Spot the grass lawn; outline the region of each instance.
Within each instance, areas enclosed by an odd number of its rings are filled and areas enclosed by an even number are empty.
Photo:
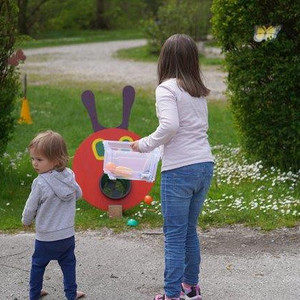
[[[107,41],[120,40],[140,39],[144,38],[143,34],[141,30],[134,30],[136,31],[122,29],[124,30],[96,30],[74,31],[66,31],[50,32],[41,34],[31,37],[21,37],[18,42],[15,48],[20,48],[24,49],[31,48],[36,48],[54,46],[67,45],[84,43],[99,42]]]
[[[215,101],[209,101],[209,108],[210,114],[209,118],[210,126],[209,135],[216,161],[215,176],[204,207],[200,223],[203,227],[210,226],[222,226],[226,224],[242,223],[246,225],[270,229],[283,226],[295,226],[300,219],[299,180],[300,174],[283,173],[274,168],[266,168],[259,162],[248,162],[240,150],[236,133],[234,129],[230,111],[225,102]],[[28,96],[33,125],[16,125],[14,136],[8,146],[6,154],[0,161],[0,230],[13,231],[21,229],[20,218],[33,179],[36,175],[32,169],[26,147],[35,134],[42,130],[51,129],[59,132],[65,137],[71,158],[84,139],[93,132],[88,115],[80,99],[82,91],[81,87],[70,88],[51,86],[32,86],[28,91]],[[139,228],[160,226],[162,222],[160,206],[159,183],[160,176],[158,171],[157,180],[151,192],[154,199],[152,205],[141,204],[129,210],[125,211],[123,219],[110,219],[105,212],[94,208],[83,200],[78,200],[76,219],[77,229],[109,227],[117,230],[126,230],[126,220],[133,217],[139,221]],[[136,100],[133,106],[128,129],[142,136],[151,133],[157,126],[154,102],[151,95],[137,91]],[[93,90],[96,96],[98,116],[101,123],[107,127],[115,127],[121,122],[122,109],[121,92],[101,91]],[[15,113],[17,119],[20,112],[20,102]]]
[[[149,54],[147,50],[147,46],[143,46],[139,47],[135,47],[127,49],[121,49],[117,52],[116,56],[119,58],[126,59],[132,59],[138,61],[140,61],[157,62],[158,58],[158,55],[153,54]],[[200,55],[199,58],[201,65],[211,66],[214,65],[220,65],[224,62],[222,58],[215,58],[205,57],[204,55]]]
[[[268,230],[280,227],[291,227],[300,223],[300,173],[282,172],[275,168],[267,168],[260,162],[249,162],[239,147],[238,137],[234,128],[231,114],[226,102],[209,101],[209,136],[215,158],[215,175],[199,223],[203,227],[240,223]],[[49,129],[60,132],[66,140],[71,158],[69,166],[72,167],[72,157],[83,140],[93,132],[88,115],[80,99],[81,93],[89,84],[68,84],[63,81],[58,86],[31,86],[27,89],[33,125],[16,124],[15,132],[5,154],[0,160],[0,230],[9,232],[21,229],[21,214],[26,200],[29,194],[32,181],[36,176],[32,168],[26,149],[29,142],[37,132]],[[126,219],[135,218],[139,223],[138,228],[162,226],[162,221],[159,190],[160,175],[158,171],[157,179],[150,193],[154,200],[151,206],[143,203],[125,212],[122,219],[110,219],[105,211],[101,211],[93,207],[83,200],[79,200],[77,205],[76,224],[77,229],[95,229],[103,227],[110,227],[117,231],[126,230]],[[108,31],[64,32],[53,33],[17,45],[23,48],[70,44],[112,40],[143,38],[141,32],[124,31]],[[137,90],[135,102],[132,110],[128,129],[142,136],[148,135],[157,127],[153,91]],[[90,84],[96,97],[96,104],[99,121],[106,127],[115,127],[120,124],[122,113],[121,91],[114,87],[105,87],[100,91],[96,84]],[[156,61],[157,57],[148,55],[143,46],[118,52],[118,57],[147,61]],[[220,60],[208,60],[200,58],[203,65],[221,64]],[[14,113],[17,121],[20,113],[21,102],[19,102]]]

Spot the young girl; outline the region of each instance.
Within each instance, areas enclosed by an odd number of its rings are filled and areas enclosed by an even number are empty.
[[[164,295],[157,295],[153,300],[186,299],[202,300],[199,286],[200,248],[197,232],[197,221],[210,184],[213,173],[213,158],[207,136],[208,124],[208,116],[207,103],[205,99],[209,92],[201,80],[198,58],[198,50],[196,44],[189,36],[182,34],[176,34],[168,38],[162,48],[158,63],[158,74],[159,84],[156,90],[156,108],[159,124],[156,130],[148,136],[132,143],[131,146],[134,151],[148,152],[162,145],[161,202],[164,221],[165,249]]]
[[[84,296],[83,292],[77,291],[76,276],[76,260],[74,252],[75,246],[74,233],[75,235],[74,223],[76,200],[82,196],[81,190],[75,179],[73,171],[66,167],[68,159],[67,147],[61,135],[50,130],[39,133],[30,143],[28,147],[33,167],[38,174],[37,178],[33,182],[31,192],[25,206],[22,216],[22,222],[25,227],[30,226],[35,219],[36,238],[35,243],[35,249],[32,259],[32,264],[30,276],[30,300],[35,300],[48,293],[42,290],[44,272],[46,267],[51,260],[57,260],[63,273],[64,279],[64,287],[65,295],[68,300],[73,300]]]

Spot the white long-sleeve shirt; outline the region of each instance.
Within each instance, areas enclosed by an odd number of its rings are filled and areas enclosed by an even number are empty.
[[[202,97],[198,98],[192,96],[177,85],[176,79],[172,78],[160,84],[156,89],[156,113],[159,120],[159,125],[155,131],[150,135],[139,140],[139,148],[141,152],[148,152],[159,146],[162,146],[162,171],[169,170],[192,164],[204,162],[210,162],[214,160],[212,155],[207,133],[208,127],[208,112],[206,99]]]

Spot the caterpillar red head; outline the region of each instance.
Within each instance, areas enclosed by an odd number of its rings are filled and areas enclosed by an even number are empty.
[[[123,89],[123,116],[121,124],[115,128],[106,128],[99,123],[97,115],[94,94],[90,91],[84,91],[81,96],[82,101],[88,112],[94,132],[83,141],[75,152],[73,167],[77,180],[83,191],[83,198],[92,205],[103,210],[108,210],[108,205],[122,205],[123,211],[136,205],[143,200],[144,196],[149,193],[153,184],[151,182],[123,180],[125,179],[110,180],[107,175],[103,173],[103,167],[104,151],[103,140],[132,141],[136,140],[140,138],[137,134],[128,130],[129,117],[135,97],[135,89],[131,86],[125,86]]]

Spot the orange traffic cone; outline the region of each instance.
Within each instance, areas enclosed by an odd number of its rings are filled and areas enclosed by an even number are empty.
[[[27,98],[27,76],[25,73],[24,78],[24,96],[22,100],[22,104],[21,111],[20,120],[19,118],[18,123],[22,123],[31,124],[33,123],[31,117],[29,107],[29,102]]]
[[[33,123],[31,117],[29,107],[29,102],[27,98],[23,98],[22,100],[22,104],[20,118],[18,121],[18,123],[22,123],[31,124]]]

